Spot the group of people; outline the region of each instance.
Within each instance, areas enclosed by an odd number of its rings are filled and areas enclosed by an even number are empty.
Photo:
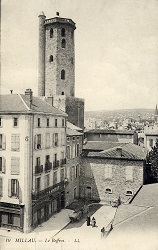
[[[96,220],[93,216],[92,221],[91,219],[89,215],[88,215],[86,220],[87,222],[87,226],[91,226],[90,225],[93,227],[96,227]],[[103,227],[101,230],[101,237],[104,237],[106,232],[105,228]]]
[[[89,215],[88,215],[86,220],[87,222],[87,226],[91,226],[90,225],[93,227],[96,227],[96,221],[94,217],[93,217],[91,221],[91,219]]]

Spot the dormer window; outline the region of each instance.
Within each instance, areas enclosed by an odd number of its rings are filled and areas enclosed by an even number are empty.
[[[112,189],[110,188],[106,188],[105,192],[111,194],[112,194]]]
[[[61,36],[64,37],[65,37],[65,28],[62,28],[61,32]]]
[[[126,196],[132,196],[133,194],[134,193],[130,190],[127,190],[126,192]]]

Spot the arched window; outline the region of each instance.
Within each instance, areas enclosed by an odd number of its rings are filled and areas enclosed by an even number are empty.
[[[52,62],[53,62],[53,55],[50,55],[50,57],[49,61]]]
[[[61,72],[61,79],[64,80],[65,80],[65,72],[64,68]]]
[[[65,28],[62,28],[61,32],[61,36],[64,37],[65,37]]]
[[[132,196],[133,194],[134,193],[130,190],[127,190],[126,193],[127,196]]]
[[[53,29],[51,27],[50,32],[50,38],[53,38]]]
[[[111,194],[112,193],[112,189],[110,188],[106,188],[105,192]]]
[[[64,39],[62,39],[62,45],[61,43],[62,48],[65,48],[66,46],[66,40]]]

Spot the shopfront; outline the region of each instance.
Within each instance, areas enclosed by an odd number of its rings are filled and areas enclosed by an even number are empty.
[[[23,231],[24,211],[24,205],[20,205],[16,204],[6,203],[0,202],[0,227],[4,228],[20,230],[21,231]]]

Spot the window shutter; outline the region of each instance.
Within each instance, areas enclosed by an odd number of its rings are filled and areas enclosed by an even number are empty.
[[[37,149],[37,135],[35,135],[34,138],[34,149]]]
[[[55,134],[53,134],[53,147],[55,147]]]
[[[19,180],[17,180],[17,181],[16,185],[17,183],[16,188],[16,192],[18,199],[19,197]]]
[[[5,173],[6,167],[6,161],[5,157],[2,157],[2,173]]]
[[[12,196],[11,191],[11,179],[9,179],[8,182],[8,196],[11,197]]]
[[[5,134],[2,134],[2,149],[5,150],[6,148],[6,138]]]
[[[20,187],[20,184],[19,186],[19,203],[22,203],[22,191]]]
[[[41,149],[45,148],[44,147],[43,135],[41,133]]]
[[[11,174],[19,174],[20,172],[20,158],[18,157],[12,157],[11,160]]]
[[[4,179],[0,178],[0,195],[2,198],[3,194],[3,180]]]

